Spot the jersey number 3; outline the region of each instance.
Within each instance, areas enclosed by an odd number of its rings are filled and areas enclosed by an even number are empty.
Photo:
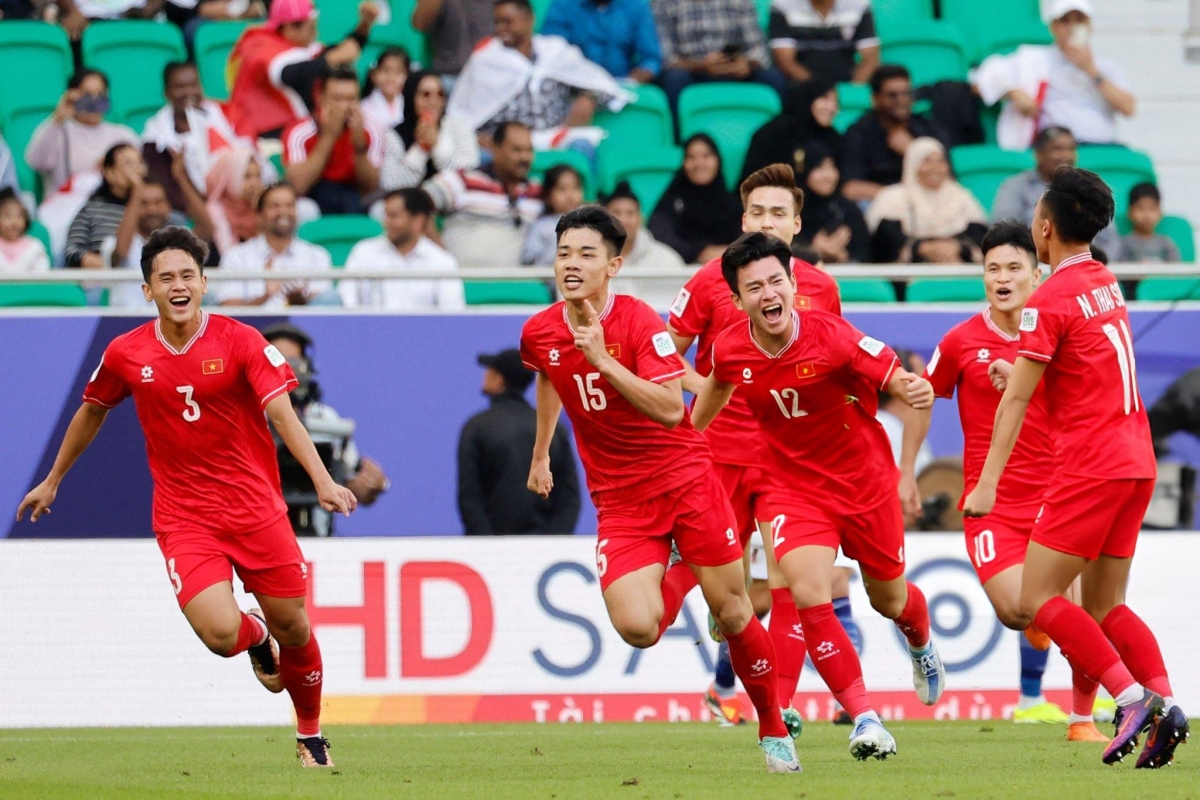
[[[200,406],[193,398],[194,387],[190,385],[184,386],[176,387],[176,391],[184,395],[184,400],[186,407],[182,415],[184,420],[188,422],[194,422],[199,419],[201,412]]]
[[[1119,321],[1120,329],[1108,322],[1101,327],[1115,349],[1122,380],[1124,413],[1127,415],[1134,411],[1140,410],[1140,399],[1137,385],[1136,364],[1130,333],[1124,322]]]

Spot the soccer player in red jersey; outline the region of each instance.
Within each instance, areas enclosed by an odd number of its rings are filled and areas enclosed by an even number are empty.
[[[1041,277],[1030,229],[1017,223],[1000,223],[990,228],[982,243],[987,308],[951,329],[942,339],[924,372],[937,396],[949,399],[957,394],[959,415],[964,437],[964,500],[977,482],[985,460],[1002,391],[1017,355],[1021,313]],[[1024,426],[998,489],[999,506],[986,517],[964,517],[967,553],[998,618],[1008,627],[1021,629],[1024,621],[1019,611],[1022,568],[1032,529],[1042,503],[1046,475],[1052,471],[1055,455],[1046,391],[1040,387],[1032,396]],[[1047,662],[1049,642],[1041,631],[1031,627],[1021,642],[1021,704],[1014,712],[1014,721],[1069,722],[1067,740],[1108,743],[1109,739],[1096,729],[1092,715],[1098,685],[1075,669],[1072,713],[1069,717],[1041,696],[1041,677]],[[927,429],[930,410],[921,413],[922,432]]]
[[[776,651],[779,674],[780,706],[790,708],[804,663],[805,639],[787,582],[780,573],[771,550],[769,530],[762,508],[762,464],[767,460],[757,431],[758,425],[744,400],[735,395],[722,413],[704,432],[713,452],[718,474],[733,506],[740,540],[744,546],[759,523],[767,564],[772,607],[768,630]],[[689,369],[683,383],[684,389],[695,394],[712,370],[711,354],[713,341],[722,330],[746,319],[745,313],[735,306],[721,270],[721,259],[714,259],[700,268],[680,291],[670,310],[668,325],[680,355],[685,355],[698,338],[695,370]],[[802,192],[796,188],[794,170],[786,164],[771,164],[751,174],[741,184],[740,193],[744,208],[743,231],[762,231],[790,244],[801,228]],[[842,309],[836,280],[807,262],[792,258],[792,270],[797,286],[795,304],[801,310],[818,310],[840,315]],[[736,723],[741,716],[731,675],[724,675],[719,661],[716,681],[704,697],[709,707],[727,721]],[[848,595],[848,579],[842,575],[844,587],[838,597]],[[849,614],[848,601],[843,604]]]
[[[693,410],[694,425],[703,431],[735,393],[741,394],[759,425],[758,433],[770,454],[763,478],[764,504],[776,555],[799,612],[809,655],[830,690],[855,721],[850,748],[855,758],[883,758],[896,752],[896,745],[867,700],[859,659],[846,632],[833,613],[831,590],[833,563],[839,547],[860,564],[871,606],[895,623],[908,642],[918,698],[932,706],[943,692],[946,673],[930,636],[930,621],[924,595],[904,578],[904,523],[897,487],[899,478],[886,432],[875,417],[880,387],[916,408],[928,408],[934,400],[929,382],[902,369],[893,351],[832,313],[795,311],[790,249],[782,241],[760,232],[742,235],[722,256],[722,271],[737,304],[750,318],[723,331],[712,345],[713,370],[702,387]],[[905,449],[915,443],[906,429]]]
[[[599,521],[596,557],[602,592],[611,621],[626,643],[642,648],[654,645],[677,616],[687,593],[698,584],[729,645],[733,661],[758,712],[760,741],[770,772],[800,772],[800,764],[778,704],[774,653],[768,634],[754,615],[745,587],[741,546],[733,527],[733,513],[715,472],[707,443],[692,426],[682,397],[683,363],[661,319],[651,307],[636,298],[610,293],[609,280],[618,273],[625,233],[613,217],[598,206],[583,206],[564,215],[557,225],[556,284],[564,300],[530,318],[521,336],[522,359],[537,375],[537,434],[528,487],[545,498],[553,488],[548,449],[562,409],[571,421]],[[673,539],[683,560],[667,567]]]
[[[48,477],[25,496],[17,512],[18,522],[29,508],[32,521],[49,512],[65,474],[97,435],[110,410],[131,395],[145,436],[149,464],[154,483],[153,526],[180,609],[202,642],[215,653],[228,658],[248,651],[256,676],[271,692],[289,691],[297,717],[297,754],[304,767],[333,767],[319,724],[323,667],[320,651],[305,612],[307,567],[289,523],[281,491],[276,451],[266,418],[312,478],[324,509],[349,514],[357,504],[352,492],[332,481],[287,395],[298,383],[282,355],[251,327],[200,308],[207,286],[202,267],[208,248],[185,228],[169,227],[155,232],[145,244],[141,263],[145,298],[157,305],[159,317],[113,340],[87,385],[82,404],[70,424]],[[243,613],[233,595],[231,565],[262,607]]]
[[[1111,191],[1095,173],[1063,166],[1056,171],[1035,210],[1032,230],[1039,260],[1051,265],[1052,273],[1033,294],[1021,315],[1018,355],[996,414],[990,449],[976,485],[963,503],[966,516],[988,516],[996,507],[1000,481],[1018,439],[1027,410],[1044,376],[1050,406],[1049,419],[1056,436],[1056,468],[1031,534],[1022,578],[1020,613],[1047,634],[1075,667],[1104,686],[1118,702],[1118,728],[1102,759],[1113,764],[1136,749],[1141,732],[1150,731],[1136,766],[1154,768],[1171,763],[1176,746],[1188,735],[1187,717],[1174,703],[1165,665],[1157,641],[1147,625],[1124,604],[1129,569],[1143,518],[1153,491],[1156,468],[1147,415],[1139,393],[1129,318],[1119,283],[1108,269],[1091,257],[1090,242],[1113,219],[1114,205]],[[1083,607],[1072,604],[1062,595],[1081,574]]]

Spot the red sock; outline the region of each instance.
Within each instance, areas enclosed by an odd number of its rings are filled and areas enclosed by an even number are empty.
[[[840,621],[836,618],[831,602],[821,605],[799,610],[798,615],[804,630],[808,652],[818,672],[837,700],[854,719],[866,712],[873,710],[867,697],[862,677],[861,665],[856,652]]]
[[[912,583],[907,581],[907,600],[904,609],[894,622],[897,627],[905,637],[911,647],[916,648],[924,647],[930,641],[930,620],[925,595]]]
[[[778,701],[778,690],[775,657],[770,638],[756,617],[751,616],[748,625],[738,634],[726,634],[732,664],[758,714],[759,720],[759,737],[782,737],[790,735],[783,721]]]
[[[775,651],[778,673],[779,705],[784,708],[791,707],[803,666],[806,652],[804,634],[790,588],[771,589],[772,605],[768,631]]]
[[[1101,624],[1101,629],[1116,649],[1122,661],[1140,684],[1164,697],[1172,696],[1171,690],[1164,661],[1156,638],[1144,621],[1125,605],[1117,605],[1105,618]]]
[[[279,667],[283,685],[291,697],[297,718],[297,735],[302,736],[316,736],[320,731],[321,696],[323,680],[323,662],[315,635],[310,635],[309,641],[301,647],[280,647],[280,660]]]
[[[692,570],[682,562],[679,562],[668,568],[661,583],[661,589],[664,611],[658,628],[658,637],[660,640],[663,634],[674,622],[688,593],[697,585],[698,581]]]
[[[1092,716],[1099,685],[1096,681],[1089,678],[1076,668],[1072,666],[1072,713],[1078,716]]]
[[[242,612],[240,626],[235,644],[232,650],[224,654],[225,657],[232,657],[243,653],[250,647],[255,645],[262,638],[263,630],[261,623]]]
[[[1099,625],[1082,609],[1061,596],[1055,596],[1045,603],[1038,611],[1034,619],[1035,624],[1055,642],[1073,667],[1104,686],[1114,698],[1136,682],[1122,662],[1117,652],[1105,637]]]

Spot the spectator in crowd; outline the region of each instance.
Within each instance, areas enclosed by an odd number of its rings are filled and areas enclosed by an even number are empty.
[[[458,450],[458,504],[465,535],[574,534],[581,504],[575,461],[568,436],[561,425],[555,432],[550,447],[551,467],[555,481],[554,491],[547,500],[525,490],[537,429],[536,412],[523,396],[535,375],[524,366],[517,349],[508,349],[493,355],[481,353],[477,362],[485,368],[482,390],[489,399],[490,407],[467,420],[460,434]]]
[[[315,377],[317,372],[311,353],[314,341],[307,332],[285,321],[262,330],[263,337],[286,359],[297,379],[297,385],[288,396],[331,476],[353,493],[361,506],[371,506],[391,485],[378,462],[360,454],[353,436],[353,420],[344,419],[330,406],[321,402],[323,393]],[[334,515],[321,508],[307,473],[277,438],[281,483],[290,521],[297,536],[315,536],[326,537],[334,535]]]
[[[1068,129],[1055,126],[1039,131],[1033,142],[1036,168],[1008,177],[999,187],[993,201],[991,218],[993,222],[1012,220],[1025,224],[1032,224],[1035,207],[1047,188],[1054,171],[1061,166],[1077,166],[1077,145],[1074,137]],[[1120,235],[1113,221],[1095,237],[1094,244],[1102,248],[1116,260],[1120,260],[1122,255]]]
[[[0,136],[0,190],[9,189],[15,193],[20,191],[18,176],[16,170],[16,165],[11,150],[2,136]]]
[[[522,250],[520,263],[524,265],[550,266],[555,262],[557,251],[557,240],[556,227],[562,215],[583,204],[583,178],[575,168],[562,163],[547,170],[543,177],[542,192],[544,206],[542,215],[536,220],[527,233]]]
[[[224,150],[209,170],[207,178],[207,209],[213,228],[213,241],[220,253],[226,253],[242,243],[258,236],[257,202],[264,188],[260,162],[255,152],[238,147]]]
[[[273,271],[281,273],[280,280],[214,281],[217,299],[224,305],[260,306],[271,309],[281,309],[291,305],[306,305],[327,295],[334,296],[332,280],[290,280],[285,273],[301,270],[333,271],[330,254],[323,248],[300,239],[297,235],[297,195],[293,187],[285,183],[279,183],[265,188],[258,197],[257,208],[260,235],[222,253],[220,266],[223,273]]]
[[[389,47],[378,56],[368,71],[361,105],[364,116],[382,129],[394,129],[404,121],[406,110],[404,88],[410,73],[411,59],[403,48]]]
[[[37,10],[34,5],[34,0],[0,0],[0,20],[8,20],[31,19],[36,15]]]
[[[390,192],[384,199],[384,234],[358,242],[347,257],[346,269],[361,271],[443,271],[453,274],[457,269],[457,262],[451,254],[430,240],[425,234],[432,222],[435,212],[433,201],[423,189],[412,187]],[[429,310],[459,310],[465,305],[462,281],[456,278],[434,280],[380,279],[344,279],[339,282],[339,291],[346,308],[362,307],[394,311]]]
[[[1121,251],[1123,260],[1141,263],[1168,262],[1178,262],[1182,259],[1179,248],[1170,237],[1155,232],[1163,217],[1160,192],[1155,185],[1147,182],[1138,184],[1131,188],[1127,214],[1132,228],[1131,233],[1121,239]]]
[[[314,200],[323,214],[355,214],[364,211],[364,198],[379,189],[385,143],[384,131],[363,115],[359,101],[359,82],[352,67],[343,65],[333,69],[325,81],[314,115],[295,123],[286,129],[283,137],[285,172],[287,179],[299,193]]]
[[[497,127],[493,135],[493,162],[478,169],[440,172],[424,184],[440,213],[446,216],[442,238],[445,247],[463,267],[512,267],[518,265],[525,235],[543,210],[540,184],[528,178],[534,155],[530,129],[519,122],[506,122]]]
[[[404,85],[403,102],[406,112],[404,120],[387,139],[387,149],[380,179],[381,187],[385,190],[419,186],[438,172],[476,169],[480,163],[480,150],[474,132],[460,122],[446,116],[446,92],[442,78],[432,71],[418,71],[410,75]]]
[[[31,224],[30,216],[20,199],[10,187],[2,187],[0,191],[0,273],[7,274],[46,271],[50,269],[50,260],[42,242],[28,234]]]
[[[172,211],[164,185],[149,174],[136,188],[126,206],[126,211],[116,232],[105,238],[100,248],[100,253],[106,264],[113,269],[136,270],[140,275],[142,250],[145,242],[154,231],[166,225]],[[144,296],[141,282],[127,282],[110,285],[108,305],[116,307],[139,308],[151,312],[154,308],[153,303]]]
[[[610,284],[611,291],[637,297],[657,308],[664,307],[670,304],[687,275],[683,270],[687,267],[679,254],[666,245],[656,240],[654,236],[644,225],[640,201],[627,181],[622,181],[614,187],[613,193],[601,199],[605,209],[616,218],[626,233],[626,241],[621,253],[622,265],[619,274]],[[638,273],[646,269],[664,270],[679,269],[681,274],[678,278],[641,278]]]
[[[989,56],[976,71],[972,79],[984,103],[990,105],[1005,100],[997,124],[997,143],[1001,148],[1019,150],[1029,146],[1037,131],[1053,126],[1067,127],[1079,142],[1097,144],[1113,143],[1117,140],[1116,115],[1133,116],[1137,107],[1122,69],[1112,61],[1096,58],[1090,45],[1092,8],[1091,0],[1048,0],[1043,4],[1054,41],[1054,45],[1023,45],[1012,54]]]
[[[658,240],[674,250],[688,263],[704,263],[720,256],[728,245],[740,235],[742,210],[739,198],[725,187],[720,154],[714,141],[708,134],[695,134],[685,142],[683,164],[670,183],[651,216],[648,227]]]
[[[273,0],[266,25],[247,29],[230,53],[231,94],[227,109],[229,119],[240,136],[277,138],[283,130],[301,120],[316,108],[315,87],[338,66],[353,66],[359,57],[378,13],[378,5],[368,0],[359,4],[359,25],[347,38],[334,47],[326,48],[317,41],[316,10],[312,0]]]
[[[488,147],[496,125],[508,121],[520,122],[538,134],[537,149],[547,149],[573,143],[577,139],[561,129],[590,125],[595,111],[601,104],[617,112],[626,103],[626,94],[607,71],[586,59],[579,48],[556,36],[533,35],[534,19],[529,0],[495,0],[493,13],[495,26],[493,37],[478,47],[468,60],[455,84],[449,100],[447,115],[480,133],[480,145]]]
[[[581,49],[587,59],[599,65],[615,78],[629,78],[639,83],[649,83],[657,77],[662,67],[662,57],[654,18],[647,0],[554,0],[547,11],[540,30],[543,35],[560,36]]]
[[[810,246],[819,254],[821,261],[828,263],[865,263],[871,259],[871,235],[863,215],[857,204],[847,199],[840,190],[840,173],[833,155],[822,143],[812,143],[804,153],[804,168],[799,181],[805,194],[801,215],[802,227],[794,242]]]
[[[755,132],[749,144],[743,169],[742,180],[758,170],[771,164],[782,163],[791,165],[797,175],[804,171],[807,148],[819,142],[838,162],[842,153],[842,134],[832,127],[839,110],[839,103],[836,87],[819,79],[814,79],[792,87],[785,93],[782,113]]]
[[[267,15],[268,0],[169,0],[165,9],[167,20],[181,27],[186,42],[190,50],[199,26],[207,22],[248,21],[264,19]]]
[[[776,66],[791,81],[801,83],[815,79],[828,84],[843,82],[866,83],[880,64],[880,42],[869,0],[773,0],[768,31],[769,42]]]
[[[25,151],[27,165],[41,174],[44,193],[50,195],[60,191],[69,180],[81,173],[98,171],[101,160],[109,150],[119,143],[137,144],[138,136],[126,126],[105,121],[105,116],[111,107],[108,78],[98,70],[84,69],[74,74],[51,116],[35,129]]]
[[[85,29],[93,20],[134,19],[153,19],[163,10],[166,0],[57,0],[59,22],[73,42],[80,40]]]
[[[866,213],[866,220],[872,233],[875,259],[882,263],[934,263],[949,264],[982,262],[982,255],[979,246],[987,229],[987,214],[971,192],[960,185],[951,175],[945,149],[939,141],[930,137],[922,137],[913,141],[905,154],[902,182],[879,191]]]
[[[411,16],[411,23],[413,28],[427,35],[432,58],[429,69],[445,78],[448,90],[453,80],[462,70],[476,45],[482,40],[492,35],[494,26],[492,2],[488,0],[417,0]]]

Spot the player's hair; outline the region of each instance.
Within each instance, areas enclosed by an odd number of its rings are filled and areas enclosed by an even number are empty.
[[[528,15],[533,16],[534,14],[533,8],[529,0],[494,0],[493,5],[493,9],[503,5],[513,5],[526,12]]]
[[[176,226],[166,226],[154,232],[146,241],[143,247],[141,259],[141,269],[145,283],[149,283],[153,273],[154,260],[163,252],[171,250],[183,251],[190,256],[202,274],[204,264],[208,257],[209,249],[207,245],[187,228]]]
[[[1148,198],[1154,200],[1155,204],[1161,204],[1161,196],[1157,186],[1149,182],[1142,182],[1132,187],[1129,194],[1129,205],[1131,206],[1141,200]]]
[[[1028,257],[1034,270],[1038,268],[1037,262],[1036,247],[1029,227],[1012,220],[1007,220],[996,223],[988,229],[981,243],[981,250],[986,262],[986,255],[993,248],[1008,245],[1024,252]]]
[[[1043,212],[1054,224],[1059,240],[1068,243],[1086,244],[1109,225],[1114,216],[1114,202],[1112,191],[1096,173],[1068,166],[1060,166],[1054,173],[1047,189],[1041,199]]]
[[[563,234],[570,230],[582,228],[590,229],[598,233],[608,246],[610,258],[618,255],[623,249],[627,238],[627,234],[616,218],[599,205],[585,204],[564,214],[555,227],[556,241],[561,241]]]
[[[429,194],[424,190],[418,187],[407,187],[390,191],[384,195],[383,200],[385,204],[390,200],[399,199],[407,212],[411,215],[423,215],[430,218],[435,214],[435,205]]]
[[[166,64],[163,71],[163,83],[164,87],[169,83],[171,79],[176,73],[187,69],[198,70],[196,63],[185,61],[171,61]]]
[[[822,258],[819,252],[814,247],[793,242],[791,250],[794,257],[809,264],[815,265],[821,262]]]
[[[513,120],[501,122],[496,128],[492,135],[493,143],[498,146],[503,145],[508,137],[511,131],[518,129],[529,131],[529,127],[523,123]]]
[[[256,210],[260,213],[264,210],[266,201],[268,197],[272,192],[280,190],[286,190],[292,193],[298,199],[298,193],[295,187],[289,181],[282,180],[266,186],[260,194],[256,203]]]
[[[743,208],[747,208],[749,195],[757,189],[768,187],[775,187],[785,189],[791,193],[794,201],[794,214],[799,215],[802,210],[804,202],[804,192],[796,186],[794,169],[789,165],[781,163],[773,163],[750,174],[740,185],[739,190]]]
[[[722,275],[733,294],[738,294],[738,273],[741,268],[758,260],[774,257],[783,265],[786,274],[790,277],[792,273],[791,264],[792,253],[788,245],[778,238],[759,231],[743,234],[727,248],[721,259]]]
[[[110,88],[110,82],[106,74],[99,70],[88,68],[84,68],[77,71],[69,78],[67,89],[78,89],[86,78],[93,76],[99,77],[103,82],[107,92]]]
[[[1032,146],[1035,151],[1040,151],[1046,147],[1053,141],[1062,136],[1071,137],[1074,141],[1074,135],[1068,128],[1061,126],[1050,126],[1039,131],[1033,140]]]
[[[27,233],[31,226],[31,218],[27,210],[13,189],[8,186],[0,190],[0,208],[11,203],[16,205],[20,212],[24,220],[24,225],[22,233]]]
[[[902,78],[911,81],[911,75],[907,68],[901,65],[889,64],[881,64],[875,71],[869,80],[870,89],[872,94],[876,95],[880,93],[885,82],[893,79]]]

